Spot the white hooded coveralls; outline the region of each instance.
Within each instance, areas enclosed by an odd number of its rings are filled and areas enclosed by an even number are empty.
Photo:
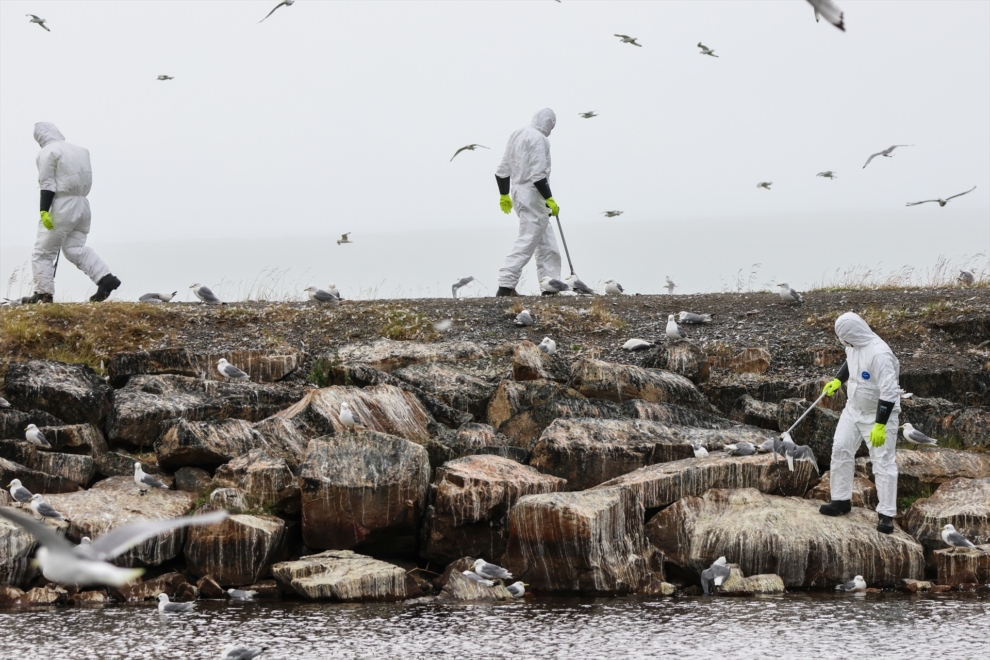
[[[67,142],[57,128],[51,122],[40,122],[35,125],[34,136],[41,148],[36,160],[39,174],[39,185],[41,190],[53,191],[55,195],[50,211],[54,228],[48,231],[39,219],[37,238],[32,257],[35,292],[54,294],[54,260],[60,248],[68,260],[85,273],[96,284],[111,271],[100,257],[90,248],[85,245],[90,228],[91,212],[87,197],[92,185],[92,172],[89,150]]]
[[[879,501],[877,513],[892,517],[896,515],[897,480],[898,474],[895,457],[900,407],[899,362],[887,344],[873,332],[865,321],[855,313],[845,313],[835,321],[835,333],[845,346],[849,376],[847,383],[847,403],[841,414],[834,436],[831,460],[830,488],[832,501],[851,500],[856,452],[862,442],[866,442],[869,450]],[[893,403],[894,407],[886,425],[886,439],[884,444],[876,448],[870,444],[869,437],[876,420],[879,400]]]
[[[555,113],[547,107],[535,113],[530,125],[517,130],[510,136],[501,162],[496,173],[498,177],[510,179],[511,193],[514,208],[519,218],[519,234],[499,273],[499,287],[513,288],[517,285],[523,269],[535,253],[539,281],[548,276],[556,279],[560,279],[561,261],[559,249],[550,221],[549,211],[543,197],[533,184],[544,179],[549,180],[551,169],[550,144],[548,138],[556,122]]]

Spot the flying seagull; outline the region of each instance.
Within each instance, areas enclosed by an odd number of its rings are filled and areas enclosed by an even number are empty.
[[[157,76],[157,80],[162,81],[173,80],[174,78],[173,76],[169,76],[164,74]]]
[[[309,300],[321,303],[326,303],[330,302],[334,303],[339,302],[337,297],[328,292],[311,285],[304,289],[308,296]]]
[[[258,22],[262,22],[272,15],[277,9],[283,6],[290,6],[294,4],[295,0],[284,0],[274,7],[265,18]]]
[[[965,270],[961,270],[959,277],[956,277],[957,281],[964,285],[971,286],[975,281],[975,277],[973,273],[969,271]]]
[[[350,232],[342,234],[341,239],[337,240],[337,245],[353,243],[352,242],[348,237]]]
[[[646,350],[653,347],[653,344],[645,340],[633,338],[623,344],[623,350],[634,352]]]
[[[619,37],[622,43],[627,43],[641,48],[641,44],[637,43],[637,37],[631,37],[627,35],[618,34],[614,34],[614,36]]]
[[[506,588],[509,592],[514,598],[518,598],[522,597],[525,593],[525,587],[529,585],[520,581],[514,583],[507,586]]]
[[[915,145],[893,145],[888,148],[877,153],[871,155],[863,166],[864,170],[874,158],[878,156],[889,157],[887,158],[893,157],[892,153],[895,149],[899,147],[904,147],[913,146]]]
[[[170,602],[168,594],[160,593],[158,596],[159,601],[158,606],[159,613],[173,613],[186,612],[192,610],[196,602]]]
[[[579,116],[583,118],[591,118],[599,116],[594,112],[596,111],[588,111],[590,112],[585,112],[579,113]]]
[[[701,581],[704,594],[710,595],[709,586],[713,583],[716,588],[720,587],[723,583],[730,575],[731,571],[727,565],[725,557],[721,556],[708,568],[701,572]]]
[[[544,337],[542,341],[538,346],[541,351],[549,355],[555,354],[557,347],[556,342],[548,337]]]
[[[576,274],[573,273],[563,281],[568,284],[572,290],[580,294],[589,295],[595,295],[595,292],[582,281]]]
[[[610,211],[602,212],[605,217],[609,218],[616,217],[624,213],[621,211],[617,210],[614,210]]]
[[[845,583],[836,586],[835,590],[846,592],[860,592],[865,591],[868,586],[861,575],[856,575],[854,579]]]
[[[837,174],[829,169],[828,171],[820,172],[815,176],[820,177],[831,179],[837,178]]]
[[[697,314],[685,311],[681,311],[678,316],[678,320],[680,323],[693,325],[710,323],[712,319],[711,314]]]
[[[474,276],[468,276],[460,279],[451,286],[453,299],[457,299],[458,295],[458,290],[474,281]]]
[[[338,417],[342,424],[349,430],[353,430],[360,422],[360,420],[352,410],[347,402],[342,402],[340,405],[339,413]]]
[[[765,181],[757,184],[756,188],[762,188],[768,190],[772,189],[770,188],[773,182],[769,182]]]
[[[15,501],[21,503],[26,503],[30,502],[33,495],[29,490],[24,487],[19,479],[14,479],[8,484],[9,492]]]
[[[793,289],[791,289],[787,283],[780,283],[776,286],[780,287],[779,294],[780,299],[787,303],[804,303],[803,296],[798,292]]]
[[[622,286],[614,280],[610,279],[605,282],[605,293],[609,295],[621,295],[625,292]]]
[[[188,287],[193,290],[194,295],[203,302],[213,304],[220,303],[219,299],[207,286],[196,283]]]
[[[520,313],[516,315],[514,322],[516,326],[524,327],[533,326],[534,320],[529,310],[524,308]]]
[[[909,423],[905,423],[899,428],[903,429],[903,436],[909,443],[924,446],[937,446],[937,440],[926,435],[913,427],[913,425]]]
[[[133,478],[141,493],[146,493],[148,488],[155,488],[168,490],[169,487],[154,477],[143,472],[142,467],[140,462],[134,462],[134,474]]]
[[[819,20],[819,16],[823,16],[828,22],[834,25],[840,30],[845,31],[844,22],[844,14],[840,8],[831,0],[807,0],[813,6],[815,14],[816,22]]]
[[[26,16],[30,17],[31,20],[29,22],[37,24],[45,30],[50,32],[50,29],[45,25],[46,19],[40,18],[38,16],[31,14],[27,14]]]
[[[29,442],[36,445],[47,448],[51,448],[51,444],[47,440],[43,433],[38,428],[35,424],[28,424],[25,430],[25,439]]]
[[[474,151],[476,148],[480,148],[489,149],[489,148],[479,144],[471,144],[460,148],[457,150],[450,160],[452,161],[457,155],[466,150]]]
[[[718,57],[713,50],[703,45],[700,41],[697,45],[702,51],[698,54],[706,55],[718,58]]]
[[[512,579],[513,575],[505,569],[495,564],[487,562],[480,558],[473,563],[473,570],[479,575],[484,578],[493,579]]]
[[[258,592],[255,590],[242,590],[231,588],[226,591],[232,600],[237,600],[246,601],[254,599]]]
[[[484,578],[473,571],[469,570],[466,570],[462,572],[465,576],[474,581],[484,585],[490,587],[494,586],[494,581]]]
[[[673,282],[669,276],[666,276],[666,287],[668,291],[668,294],[672,295],[677,285]]]
[[[236,645],[228,645],[222,649],[221,660],[253,660],[267,650],[267,647],[251,647]]]
[[[560,280],[546,276],[540,282],[540,286],[542,291],[548,294],[554,294],[570,290],[570,286],[564,282]]]
[[[906,206],[913,206],[922,204],[930,202],[937,202],[940,207],[944,207],[950,200],[960,196],[965,195],[975,190],[977,186],[976,186],[964,192],[943,199],[941,198],[937,199],[918,201],[920,202],[907,203]]]
[[[669,313],[665,331],[669,340],[674,341],[682,340],[687,338],[687,333],[680,328],[676,322],[674,314],[670,314]]]
[[[228,362],[225,358],[220,358],[217,364],[217,371],[223,376],[228,379],[238,381],[246,381],[250,380],[250,376],[246,373]]]
[[[945,524],[941,532],[941,538],[946,544],[954,548],[972,548],[976,546],[960,533],[956,531],[952,524]]]
[[[49,518],[60,521],[64,521],[65,517],[46,502],[43,499],[41,494],[33,494],[30,500],[30,508],[40,519]]]
[[[157,293],[147,293],[140,296],[139,301],[142,302],[152,302],[156,303],[161,302],[170,302],[173,297],[178,293],[175,291],[169,294]]]

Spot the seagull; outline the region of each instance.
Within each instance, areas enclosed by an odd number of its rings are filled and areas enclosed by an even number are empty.
[[[892,157],[892,152],[898,147],[902,147],[915,146],[913,145],[894,145],[880,152],[871,155],[863,166],[864,170],[868,164],[877,156]]]
[[[964,285],[971,286],[975,281],[975,277],[973,273],[965,270],[961,270],[957,281]],[[0,407],[7,407],[1,405]]]
[[[29,22],[37,24],[45,30],[50,32],[50,29],[45,25],[46,19],[40,18],[37,15],[30,14],[25,15],[31,18]]]
[[[81,546],[86,545],[90,545],[93,543],[92,542],[91,538],[87,536],[83,536],[80,540],[80,544]]]
[[[173,76],[169,76],[164,74],[157,76],[157,80],[162,81],[173,80],[174,78]]]
[[[804,445],[797,445],[792,451],[790,456],[788,457],[789,465],[793,464],[794,461],[802,461],[809,462],[813,467],[816,473],[819,471],[818,467],[817,460],[811,447]]]
[[[673,282],[669,276],[666,276],[666,287],[668,291],[668,294],[672,295],[677,285]]]
[[[495,583],[492,580],[486,579],[482,577],[473,571],[469,570],[466,570],[462,572],[465,576],[474,581],[489,587],[493,587]]]
[[[769,453],[773,452],[782,453],[782,444],[780,440],[771,438],[765,441],[758,446],[756,448],[759,453]]]
[[[549,355],[555,354],[557,347],[556,342],[548,337],[544,337],[542,341],[538,346],[541,351]]]
[[[267,647],[258,647],[254,648],[250,647],[234,645],[228,645],[222,649],[221,660],[252,660],[260,655],[267,650]]]
[[[570,290],[570,286],[561,280],[545,276],[540,282],[540,286],[542,291],[548,294],[554,294]]]
[[[952,524],[947,524],[942,528],[941,537],[946,544],[954,548],[973,548],[976,546],[959,532],[957,532]]]
[[[453,325],[453,319],[444,319],[434,323],[433,328],[438,332],[447,332]]]
[[[836,586],[835,590],[847,592],[861,592],[866,590],[867,586],[861,575],[856,575],[854,579],[845,583]]]
[[[272,15],[277,9],[283,6],[290,6],[294,4],[295,0],[284,0],[274,7],[265,18],[258,22],[262,22]]]
[[[678,322],[685,324],[706,324],[711,322],[712,318],[710,314],[697,314],[684,311],[680,311],[678,317]]]
[[[831,179],[837,178],[837,174],[829,169],[828,171],[820,172],[815,176],[820,177]]]
[[[144,568],[131,569],[118,567],[107,562],[142,542],[170,530],[195,525],[217,523],[230,516],[225,510],[198,516],[189,516],[165,520],[144,520],[114,529],[90,544],[73,547],[66,539],[45,525],[5,507],[0,507],[0,516],[22,527],[36,539],[41,546],[36,552],[36,560],[47,580],[61,584],[90,585],[121,587],[143,574]]]
[[[645,340],[634,338],[624,343],[622,347],[624,350],[634,352],[647,350],[655,345]]]
[[[625,292],[622,286],[614,280],[610,279],[605,282],[605,293],[609,295],[621,295]]]
[[[534,321],[533,317],[528,309],[524,309],[516,316],[514,321],[515,325],[522,327],[528,327],[533,325]]]
[[[471,144],[460,148],[457,150],[450,160],[451,161],[460,153],[466,150],[474,151],[476,148],[480,148],[489,149],[489,148],[479,144]]]
[[[133,478],[141,493],[146,493],[148,488],[170,489],[168,486],[154,477],[143,472],[140,462],[134,462],[134,473]]]
[[[573,273],[563,281],[574,291],[580,294],[591,295],[595,295],[595,292],[582,281],[576,274]]]
[[[520,581],[514,583],[507,586],[506,588],[509,592],[514,598],[519,598],[523,596],[525,592],[525,587],[529,585]]]
[[[221,358],[217,364],[217,370],[221,375],[228,379],[238,381],[246,381],[250,380],[250,376],[238,368],[228,362],[225,358]]]
[[[38,428],[34,423],[28,424],[25,430],[25,437],[28,442],[46,448],[51,448],[51,444],[47,440],[43,433]]]
[[[751,443],[743,441],[738,443],[725,445],[724,448],[729,455],[738,456],[748,456],[756,453],[756,447]]]
[[[965,195],[975,190],[977,186],[976,186],[964,192],[948,197],[944,199],[938,198],[940,199],[925,200],[917,202],[910,203],[906,203],[906,206],[913,206],[922,204],[930,202],[937,202],[940,207],[945,207],[948,202],[952,199]]]
[[[713,581],[715,588],[720,587],[725,580],[729,577],[731,571],[726,564],[726,560],[724,556],[720,556],[709,568],[701,572],[701,581],[704,594],[709,595],[709,586]]]
[[[676,323],[674,315],[670,313],[666,326],[666,334],[669,340],[674,341],[682,340],[687,338],[687,334]]]
[[[2,397],[0,397],[0,408],[9,408],[12,406],[11,405],[7,400]]]
[[[342,402],[340,405],[339,414],[338,416],[341,423],[349,430],[353,430],[360,423],[359,419],[351,409],[347,402]]]
[[[29,490],[22,486],[20,479],[13,479],[8,485],[9,491],[15,502],[24,503],[30,502],[33,495]]]
[[[40,519],[49,518],[60,521],[66,520],[63,515],[57,511],[50,505],[44,501],[41,494],[33,494],[30,500],[30,508]]]
[[[693,443],[692,446],[695,458],[703,458],[708,456],[709,454],[706,448],[699,443]]]
[[[599,116],[594,112],[596,111],[588,111],[590,112],[585,112],[579,113],[579,116],[586,119],[595,117]]]
[[[490,563],[480,558],[473,563],[473,571],[483,578],[494,579],[512,579],[513,575],[505,569],[495,564]]]
[[[220,303],[219,299],[207,286],[196,283],[188,287],[193,290],[194,295],[203,302],[208,303]]]
[[[767,190],[771,190],[770,186],[771,186],[773,182],[768,182],[764,181],[757,184],[756,188],[763,188]]]
[[[816,22],[818,22],[820,15],[825,17],[828,22],[834,25],[840,30],[845,31],[844,22],[844,14],[840,8],[831,0],[807,0],[813,6],[815,14]]]
[[[937,440],[926,435],[913,427],[913,425],[909,423],[905,423],[899,428],[903,429],[903,437],[911,444],[936,447],[937,445]]]
[[[794,452],[797,446],[793,441],[789,433],[786,432],[781,436],[779,449],[775,446],[775,450],[786,457],[789,471],[793,472]]]
[[[700,41],[697,45],[702,51],[698,54],[706,55],[718,58],[719,56],[715,55],[715,51],[703,45]]]
[[[232,600],[237,600],[246,601],[254,599],[258,592],[255,590],[242,590],[231,588],[227,590],[227,592]]]
[[[337,245],[353,243],[352,242],[348,237],[350,232],[342,234],[341,239],[337,240]]]
[[[314,286],[310,286],[304,289],[308,296],[309,300],[322,303],[332,302],[333,303],[339,302],[338,298],[329,292],[319,289]]]
[[[786,303],[804,303],[803,297],[800,293],[790,288],[787,283],[780,283],[776,286],[780,287],[779,293],[780,299]]]
[[[173,613],[186,612],[192,610],[196,602],[170,602],[168,594],[162,593],[158,594],[158,609],[160,613]]]
[[[637,43],[638,38],[620,34],[614,34],[614,36],[619,37],[622,43],[628,43],[641,48],[641,44]]]
[[[177,293],[177,290],[169,294],[155,293],[147,293],[139,297],[139,302],[152,302],[156,303],[161,302],[169,303]]]
[[[331,282],[324,291],[331,294],[339,300],[344,300],[340,294],[338,289],[335,284]]]
[[[452,294],[454,299],[458,299],[458,290],[474,281],[474,276],[468,276],[460,279],[451,286]]]
[[[602,212],[605,217],[609,218],[616,217],[624,213],[625,212],[617,210],[614,210],[610,211]]]

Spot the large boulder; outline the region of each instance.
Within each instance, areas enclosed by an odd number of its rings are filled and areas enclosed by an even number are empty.
[[[46,451],[27,441],[9,441],[0,441],[0,457],[19,463],[33,470],[74,482],[85,487],[95,475],[95,465],[93,459],[89,456]]]
[[[973,548],[961,549],[944,548],[934,551],[935,563],[939,584],[958,584],[965,581],[986,584],[990,583],[990,542]]]
[[[878,504],[878,494],[875,484],[868,479],[858,474],[854,474],[851,501],[852,506],[874,510]],[[805,498],[826,502],[831,502],[830,487],[830,471],[823,473],[819,482],[805,494]]]
[[[126,385],[115,392],[113,406],[107,419],[106,429],[109,440],[136,446],[150,446],[159,438],[163,430],[161,422],[181,418],[191,422],[233,418],[254,422],[268,417],[297,401],[301,396],[301,390],[283,385],[261,385],[253,383],[226,383],[172,375],[132,376]]]
[[[706,399],[690,380],[680,375],[665,371],[645,369],[640,367],[605,362],[592,359],[580,359],[572,365],[570,386],[586,397],[620,402],[632,399],[640,399],[650,402],[675,403],[686,407],[709,412],[713,409]]]
[[[39,427],[60,426],[65,424],[62,420],[46,412],[40,410],[22,411],[11,408],[0,408],[0,439],[7,439],[24,440],[26,427],[30,424],[34,424]]]
[[[149,489],[146,495],[141,495],[132,477],[112,477],[94,484],[90,490],[67,494],[47,495],[45,499],[71,522],[69,536],[77,541],[84,536],[95,539],[121,526],[141,520],[173,518],[187,514],[196,499],[196,495],[186,492],[158,489]],[[114,563],[124,566],[146,565],[156,566],[177,556],[181,553],[187,529],[174,529],[142,542],[116,559]]]
[[[83,364],[72,364],[39,360],[32,360],[24,362],[11,362],[8,366],[4,380],[4,387],[8,399],[15,408],[26,410],[39,410],[47,412],[68,423],[87,423],[100,424],[110,411],[112,390],[109,385],[88,366]]]
[[[524,464],[529,456],[529,451],[512,445],[509,439],[485,424],[468,423],[463,425],[454,433],[441,438],[434,438],[425,445],[429,455],[431,467],[437,468],[449,461],[467,456],[480,454],[501,456]]]
[[[261,434],[267,443],[267,450],[272,456],[282,458],[294,472],[305,458],[309,440],[296,426],[291,420],[278,417],[271,417],[254,424],[254,430]]]
[[[514,416],[497,427],[499,432],[509,438],[514,445],[531,451],[541,435],[555,420],[565,418],[599,418],[612,419],[622,417],[621,409],[617,404],[607,401],[595,399],[582,399],[556,398]]]
[[[779,425],[779,406],[775,403],[758,400],[747,394],[739,398],[735,403],[730,415],[731,419],[750,425],[776,431],[780,430]]]
[[[719,588],[717,593],[736,596],[762,594],[780,594],[785,592],[785,586],[781,577],[773,574],[756,575],[745,577],[737,565],[730,564],[730,575]]]
[[[28,583],[36,571],[31,566],[31,557],[36,543],[34,537],[21,527],[3,518],[0,518],[0,585],[9,585],[15,587],[26,587]],[[31,511],[21,511],[26,515],[31,515]]]
[[[589,491],[532,495],[521,498],[510,511],[510,539],[505,558],[506,566],[517,579],[529,584],[532,591],[555,594],[575,593],[600,595],[635,592],[657,579],[663,579],[662,558],[646,541],[643,530],[644,509],[633,492],[622,488]]]
[[[822,470],[827,471],[830,467],[833,440],[840,413],[818,406],[790,433],[795,443],[811,447]],[[777,427],[782,430],[789,429],[800,416],[810,407],[811,403],[804,399],[783,399],[777,407]],[[857,457],[869,454],[863,442],[857,452]]]
[[[479,345],[469,342],[422,343],[405,341],[397,341],[384,339],[370,344],[349,344],[339,348],[334,356],[335,360],[344,363],[356,363],[365,364],[386,372],[414,364],[434,362],[454,362],[462,360],[477,360],[489,358],[487,354]]]
[[[253,428],[251,423],[238,419],[226,419],[214,421],[188,421],[183,418],[166,423],[165,431],[154,445],[159,465],[167,470],[187,466],[195,466],[211,469],[255,449],[267,449],[267,443],[262,435]]]
[[[903,524],[906,530],[929,551],[947,547],[940,537],[943,525],[951,524],[962,534],[975,543],[990,542],[990,478],[976,479],[957,478],[940,485],[931,497],[916,500],[906,512]]]
[[[433,363],[426,365],[418,365],[394,371],[393,376],[431,394],[450,407],[471,414],[475,421],[485,421],[489,402],[496,388],[493,384],[483,379],[458,369],[443,365]]]
[[[107,369],[111,382],[118,386],[123,385],[130,376],[170,374],[191,377],[204,377],[210,380],[224,380],[215,367],[221,357],[246,372],[254,382],[269,383],[283,379],[297,368],[306,356],[303,352],[291,350],[276,352],[252,349],[210,353],[196,353],[182,346],[160,349],[116,354],[110,360]]]
[[[925,448],[916,450],[900,450],[896,452],[895,460],[898,470],[898,497],[915,496],[935,489],[942,484],[958,478],[973,479],[983,479],[990,478],[990,454],[941,448]],[[861,476],[872,479],[872,460],[868,457],[857,458],[855,472]]]
[[[667,347],[658,347],[655,355],[650,355],[644,363],[646,367],[665,369],[685,377],[696,384],[700,384],[708,380],[710,371],[710,364],[707,356],[701,348],[688,341],[671,342]]]
[[[193,526],[188,529],[184,552],[188,568],[197,577],[209,576],[222,586],[237,586],[256,582],[267,574],[272,564],[284,556],[287,535],[285,521],[274,516],[234,515],[221,523],[203,526]]]
[[[525,411],[557,398],[579,397],[578,393],[550,380],[533,380],[527,381],[501,380],[498,385],[490,400],[487,411],[487,421],[493,428],[499,428],[505,421]]]
[[[10,460],[0,457],[0,486],[4,486],[14,479],[20,479],[23,486],[33,493],[64,493],[77,491],[81,488],[78,483],[60,476],[53,475],[33,469]]]
[[[465,554],[482,556],[496,563],[501,560],[509,535],[508,515],[514,503],[525,495],[550,493],[562,490],[565,481],[554,477],[542,475],[535,469],[498,456],[474,455],[451,461],[436,470],[436,475],[430,489],[430,502],[423,527],[421,556],[445,564]]]
[[[74,425],[61,425],[40,427],[40,429],[55,450],[67,453],[88,455],[94,458],[107,452],[108,448],[106,440],[99,428],[91,424],[76,424]]]
[[[294,591],[304,598],[315,600],[329,600],[347,602],[392,601],[405,599],[412,590],[411,579],[403,568],[347,550],[331,550],[319,554],[302,557],[298,560],[279,563],[272,566],[271,572],[277,581],[284,587]]]
[[[364,544],[399,551],[413,547],[420,518],[424,510],[430,474],[427,452],[424,448],[405,439],[374,432],[323,437],[311,442],[306,460],[298,470],[302,494],[302,527],[304,543],[310,548],[329,549],[350,549]]]
[[[290,468],[282,458],[273,458],[262,449],[254,449],[219,467],[214,474],[214,484],[223,487],[235,487],[245,491],[247,503],[252,507],[269,510],[276,510],[288,513],[298,513],[300,506],[300,491],[297,481]]]
[[[619,487],[633,490],[648,513],[668,506],[685,497],[698,496],[713,488],[727,489],[752,488],[767,493],[803,496],[809,484],[817,475],[816,469],[806,461],[796,461],[794,473],[789,471],[785,460],[780,456],[775,463],[773,455],[767,454],[739,457],[722,454],[714,454],[704,458],[690,458],[647,466],[597,485],[594,489]]]
[[[657,403],[634,399],[622,403],[619,407],[621,416],[633,419],[641,419],[674,426],[683,426],[701,429],[729,429],[739,426],[739,424],[711,413],[670,403]]]
[[[512,369],[513,379],[517,381],[525,381],[548,380],[563,382],[567,381],[569,376],[566,365],[561,359],[542,352],[539,347],[526,339],[515,346],[512,357]]]
[[[941,433],[950,433],[958,438],[963,447],[985,450],[990,449],[990,408],[981,408],[972,407],[956,411],[939,421],[937,431]]]
[[[683,498],[654,516],[645,528],[651,542],[666,555],[669,566],[694,579],[716,559],[723,555],[747,574],[773,573],[779,575],[787,587],[828,588],[861,575],[872,586],[895,586],[901,578],[921,579],[924,575],[925,561],[922,547],[897,527],[892,535],[876,533],[877,513],[859,508],[842,517],[829,517],[819,514],[819,502],[792,497],[777,497],[747,488],[733,490],[713,489],[701,496]]]

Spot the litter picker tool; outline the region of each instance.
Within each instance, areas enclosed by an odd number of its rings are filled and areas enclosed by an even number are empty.
[[[53,265],[53,272],[52,277],[54,278],[55,275],[57,271],[57,268],[59,261],[61,250],[57,251],[57,255]]]
[[[560,221],[559,212],[556,218],[561,239],[564,247],[565,253],[568,263],[570,270],[570,274],[573,276],[575,273],[569,254],[569,252]]]
[[[804,413],[784,432],[785,434],[789,433],[795,429],[798,425],[823,399],[826,395],[824,391],[822,393]],[[784,433],[780,435],[783,437]]]

